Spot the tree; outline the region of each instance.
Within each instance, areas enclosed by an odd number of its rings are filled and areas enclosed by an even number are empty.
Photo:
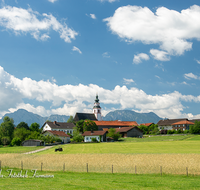
[[[35,122],[36,123],[33,123],[31,124],[29,129],[32,131],[34,131],[39,132],[40,130],[40,125],[39,124]]]
[[[115,140],[118,140],[120,137],[120,135],[118,131],[117,133],[115,128],[110,128],[108,131],[108,132],[107,136],[110,137],[111,137]]]
[[[19,128],[24,128],[28,130],[29,130],[29,128],[28,124],[24,122],[20,122],[17,126],[16,128],[18,129]]]
[[[195,124],[194,125],[190,125],[189,132],[192,134],[199,134],[200,132],[200,121],[195,121]]]
[[[77,127],[72,128],[74,129],[73,132],[73,139],[72,137],[71,141],[77,142],[81,142],[85,139],[84,138],[80,133],[80,132]]]
[[[15,139],[16,137],[20,139],[22,142],[26,139],[28,138],[28,137],[31,133],[31,131],[24,128],[17,128],[19,129],[15,129],[14,134]]]
[[[137,127],[143,131],[143,134],[147,134],[149,130],[147,126],[143,125],[141,125]]]
[[[1,138],[1,143],[2,141],[3,145],[8,145],[10,142],[10,138],[7,136]]]
[[[11,144],[13,147],[15,145],[20,146],[22,141],[21,142],[20,138],[16,137],[12,139]]]
[[[83,125],[83,129],[84,133],[86,131],[97,131],[98,129],[98,127],[94,121],[89,120],[85,120]]]
[[[76,122],[76,126],[77,130],[81,133],[83,133],[83,130],[84,120],[78,120],[80,121]]]
[[[74,122],[73,116],[70,116],[68,120],[67,119],[67,123],[73,123],[73,120]]]
[[[14,127],[14,121],[13,119],[8,117],[9,116],[5,116],[3,119],[3,121],[0,126],[0,138],[5,137],[9,137],[10,141],[13,137]]]

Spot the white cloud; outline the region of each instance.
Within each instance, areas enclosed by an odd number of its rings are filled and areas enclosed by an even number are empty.
[[[52,3],[53,3],[57,1],[58,0],[47,0]]]
[[[120,7],[115,11],[114,15],[108,18],[104,19],[111,31],[116,34],[121,38],[129,42],[140,41],[145,44],[158,44],[163,51],[168,52],[169,55],[182,55],[186,51],[192,50],[192,44],[191,39],[200,39],[200,24],[199,20],[200,16],[200,6],[196,5],[190,7],[180,12],[173,10],[168,9],[164,7],[159,7],[154,14],[148,7],[130,6],[129,4],[128,6]]]
[[[134,80],[133,79],[129,79],[123,78],[124,83],[127,84],[134,83]]]
[[[77,112],[92,112],[95,93],[98,92],[100,100],[105,106],[102,110],[104,114],[113,109],[114,108],[105,108],[107,104],[112,105],[118,109],[128,109],[137,110],[140,112],[154,112],[161,117],[176,118],[182,117],[185,113],[181,113],[184,111],[184,107],[180,101],[189,102],[194,101],[192,102],[200,103],[200,96],[184,95],[176,91],[167,94],[155,95],[151,95],[144,92],[143,90],[133,87],[129,89],[125,86],[117,86],[111,90],[105,89],[94,84],[85,85],[81,84],[75,86],[66,84],[66,85],[59,86],[53,82],[47,81],[37,81],[27,78],[19,79],[8,73],[0,66],[0,118],[7,112],[11,112],[21,108],[27,109],[27,110],[44,116],[52,114],[56,114],[73,115]],[[25,103],[23,99],[37,101],[38,103],[47,102],[51,103],[51,107],[36,106]],[[131,79],[124,79],[128,81],[133,82]]]
[[[82,54],[81,50],[75,46],[74,45],[72,51],[77,51],[78,53]]]
[[[200,64],[200,60],[195,59],[198,64]]]
[[[156,75],[154,76],[159,79],[160,79],[160,77]]]
[[[107,2],[106,1],[110,3],[112,3],[120,0],[99,0],[99,1],[103,2]]]
[[[96,18],[95,14],[90,14],[90,16],[92,19],[96,19]]]
[[[186,73],[188,74],[184,74],[184,77],[187,79],[200,79],[200,77],[197,77],[199,76],[192,74],[194,73]]]
[[[105,52],[101,55],[105,58],[110,58],[109,52]]]
[[[156,49],[152,49],[151,48],[150,53],[153,55],[154,59],[161,61],[169,61],[170,59],[169,54],[167,52],[158,50]]]
[[[141,54],[134,55],[133,62],[134,64],[138,64],[142,62],[142,60],[147,60],[145,61],[149,60],[149,56],[148,55],[144,53],[139,53]]]
[[[62,39],[66,42],[70,43],[71,39],[75,39],[75,36],[79,34],[65,24],[61,24],[52,14],[48,14],[44,13],[41,15],[37,12],[32,10],[31,8],[25,9],[14,7],[8,6],[4,6],[4,7],[0,9],[0,25],[8,30],[14,31],[15,34],[24,34],[29,33],[37,40],[45,40],[49,38],[50,38],[48,34],[51,28],[52,29],[59,33],[61,39]]]

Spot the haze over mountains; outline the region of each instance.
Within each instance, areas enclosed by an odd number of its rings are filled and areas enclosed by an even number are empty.
[[[129,110],[118,110],[110,112],[104,117],[103,116],[103,120],[108,120],[106,121],[112,120],[131,121],[135,121],[139,124],[143,123],[147,123],[151,122],[156,123],[163,118],[158,117],[155,113],[152,112],[148,113],[139,113]],[[14,119],[14,124],[17,125],[21,122],[23,121],[27,123],[29,126],[33,123],[36,122],[42,126],[46,120],[62,122],[67,122],[70,116],[62,115],[52,115],[48,117],[43,117],[39,115],[27,111],[23,109],[20,109],[16,111],[16,112],[3,115]],[[1,119],[0,122],[1,124],[3,121],[3,119]]]

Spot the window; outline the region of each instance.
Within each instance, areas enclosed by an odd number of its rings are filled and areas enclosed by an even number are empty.
[[[88,137],[86,137],[86,140],[88,140]]]

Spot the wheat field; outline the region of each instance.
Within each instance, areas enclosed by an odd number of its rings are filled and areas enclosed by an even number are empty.
[[[160,173],[160,172],[168,174],[186,174],[188,169],[188,173],[191,174],[200,175],[200,154],[70,154],[66,155],[60,154],[56,155],[48,154],[41,155],[33,154],[28,155],[20,154],[1,154],[0,157],[1,163],[1,167],[19,168],[23,167],[23,169],[36,169],[41,170],[41,162],[42,164],[42,170],[47,171],[62,171],[83,172],[87,172],[116,173],[132,173],[143,174]]]

